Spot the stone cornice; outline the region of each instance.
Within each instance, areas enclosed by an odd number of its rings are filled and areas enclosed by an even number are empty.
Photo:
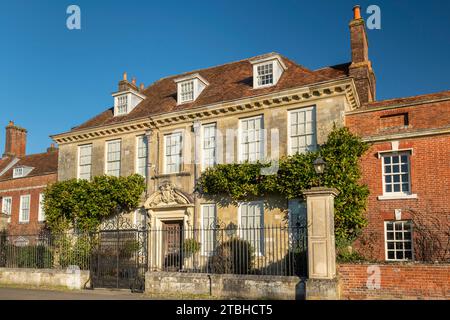
[[[160,128],[166,126],[175,124],[188,123],[200,119],[211,119],[226,115],[235,113],[237,114],[246,111],[270,108],[279,106],[305,102],[313,102],[318,99],[342,95],[345,95],[352,111],[358,107],[358,99],[353,79],[349,78],[344,79],[327,81],[309,86],[300,87],[263,95],[246,98],[233,101],[223,102],[191,109],[153,115],[121,123],[101,126],[77,130],[50,136],[56,143],[61,144],[79,142],[91,139],[106,137],[123,133],[128,133],[140,130],[147,130],[153,128]]]

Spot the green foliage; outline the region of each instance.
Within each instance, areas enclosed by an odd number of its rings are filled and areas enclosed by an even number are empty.
[[[234,237],[222,243],[215,251],[214,254],[211,258],[211,267],[213,273],[224,274],[248,274],[253,269],[254,261],[254,250],[249,242],[238,237]]]
[[[59,265],[65,268],[69,266],[74,265],[78,266],[82,270],[89,270],[89,264],[92,251],[94,247],[90,239],[86,236],[74,236],[68,235],[61,235],[55,242],[56,245],[54,249],[59,253]]]
[[[118,212],[125,211],[130,211],[134,209],[138,206],[140,197],[145,189],[144,178],[136,174],[126,177],[98,176],[93,178],[92,181],[74,179],[55,183],[48,186],[45,191],[44,196],[44,207],[46,214],[46,220],[48,225],[52,230],[63,231],[73,226],[80,230],[88,231],[96,229],[102,220]]]
[[[53,268],[53,254],[51,250],[46,246],[42,245],[38,245],[18,246],[10,245],[8,250],[10,253],[9,260],[13,262],[13,267],[22,268]]]
[[[232,202],[244,201],[257,197],[263,197],[270,194],[280,194],[289,199],[300,198],[304,197],[302,191],[318,185],[321,178],[321,185],[336,188],[340,193],[335,199],[335,230],[336,238],[354,239],[366,222],[364,213],[369,192],[367,186],[361,185],[359,181],[361,176],[359,165],[359,159],[368,150],[368,145],[346,128],[335,128],[328,136],[326,143],[322,145],[318,151],[292,155],[281,158],[279,162],[279,171],[273,175],[260,175],[260,169],[271,164],[264,163],[222,164],[208,169],[203,173],[198,182],[197,189],[206,196],[215,197],[230,198]],[[327,169],[320,179],[314,170],[313,161],[320,155],[327,162]]]
[[[183,247],[183,251],[185,255],[189,257],[190,256],[200,251],[201,245],[197,240],[191,238],[189,239],[184,240]]]

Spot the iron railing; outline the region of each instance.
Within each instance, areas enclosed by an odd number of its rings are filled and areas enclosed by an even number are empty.
[[[82,270],[89,270],[91,254],[91,250],[93,245],[92,238],[87,234],[70,233],[56,234],[52,234],[49,232],[43,232],[39,234],[14,235],[0,234],[0,267],[17,268],[41,268],[64,269],[70,266],[77,266]]]
[[[158,271],[205,273],[220,274],[252,274],[256,275],[307,276],[307,246],[306,229],[304,225],[298,224],[294,226],[285,226],[281,225],[256,227],[241,227],[233,225],[226,226],[216,225],[205,228],[182,227],[182,225],[150,229],[149,234],[150,249],[149,258],[149,270]]]

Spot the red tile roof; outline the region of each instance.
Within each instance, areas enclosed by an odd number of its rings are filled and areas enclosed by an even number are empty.
[[[0,177],[0,181],[8,180],[13,178],[13,172],[14,168],[22,166],[31,167],[34,169],[24,178],[43,175],[54,173],[56,173],[58,169],[58,151],[53,151],[55,152],[51,152],[36,154],[28,155],[20,159],[13,167],[8,170]],[[0,159],[0,167],[2,164],[2,160],[9,159],[8,164],[13,159],[11,158]]]
[[[365,104],[362,108],[367,109],[392,106],[401,105],[405,105],[419,103],[426,103],[435,100],[450,99],[450,90],[448,91],[444,91],[435,93],[419,95],[415,96],[399,98],[390,99],[377,101]]]
[[[194,71],[161,79],[146,88],[142,93],[147,97],[127,115],[114,117],[112,107],[77,127],[73,128],[72,131],[82,129],[124,122],[153,115],[189,109],[221,102],[229,101],[261,95],[288,89],[322,82],[348,76],[348,64],[344,64],[312,71],[284,57],[280,56],[287,68],[275,86],[258,89],[253,89],[252,67],[251,60],[268,56],[274,53],[265,55],[204,69]],[[175,78],[197,73],[210,83],[194,102],[178,105],[176,100],[177,96]]]

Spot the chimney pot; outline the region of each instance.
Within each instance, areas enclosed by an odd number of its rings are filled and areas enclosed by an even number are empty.
[[[143,91],[145,88],[144,83],[141,83],[140,86],[140,91]]]
[[[136,78],[132,78],[132,84],[135,85],[136,85]]]
[[[353,9],[354,17],[353,16],[354,20],[362,19],[361,18],[361,16],[360,5],[355,5]]]
[[[126,81],[127,79],[127,72],[124,72],[123,75],[123,80]]]

